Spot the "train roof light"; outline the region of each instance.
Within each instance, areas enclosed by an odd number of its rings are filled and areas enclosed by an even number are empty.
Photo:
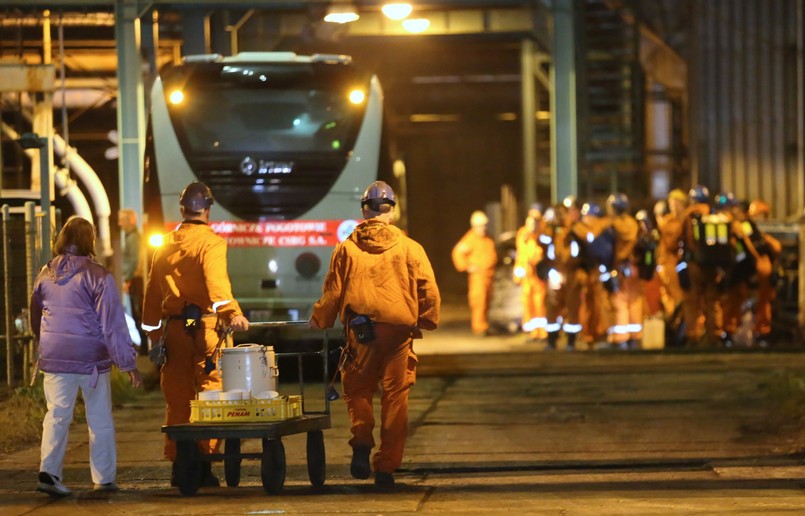
[[[366,95],[364,91],[360,89],[354,89],[349,92],[348,97],[351,103],[358,105],[362,104],[366,100]]]
[[[171,103],[172,104],[177,105],[183,102],[184,98],[184,93],[180,90],[173,90],[169,95],[169,99]]]
[[[413,8],[411,4],[406,2],[394,2],[385,4],[382,6],[381,10],[385,16],[393,20],[402,20],[408,17],[411,13]]]
[[[347,0],[336,0],[330,5],[324,18],[324,22],[343,24],[357,21],[360,17],[351,1]]]

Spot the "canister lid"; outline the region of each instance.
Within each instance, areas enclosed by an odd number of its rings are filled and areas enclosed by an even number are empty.
[[[273,346],[264,346],[257,344],[245,343],[247,344],[240,344],[234,347],[228,348],[223,348],[223,353],[248,353],[257,352],[261,353],[264,351],[273,353],[274,351]]]

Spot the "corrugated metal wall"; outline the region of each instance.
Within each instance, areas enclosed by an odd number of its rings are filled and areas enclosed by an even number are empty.
[[[803,113],[802,50],[803,0],[699,0],[693,3],[692,29],[689,37],[690,102],[692,179],[717,191],[733,191],[738,198],[761,198],[771,202],[775,218],[798,216],[803,210]]]

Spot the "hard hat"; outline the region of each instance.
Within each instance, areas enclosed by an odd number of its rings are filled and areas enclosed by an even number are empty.
[[[635,215],[635,219],[639,222],[651,222],[648,211],[644,209],[640,209]]]
[[[668,195],[668,200],[676,200],[682,202],[687,202],[688,197],[683,190],[676,188],[671,191]]]
[[[614,193],[609,196],[607,200],[607,205],[617,214],[621,214],[629,211],[630,205],[628,197],[622,193]]]
[[[537,203],[532,204],[528,212],[528,218],[541,219],[543,215],[543,208],[541,204]]]
[[[374,200],[378,200],[380,204],[390,204],[395,207],[396,203],[396,197],[392,188],[385,181],[375,181],[366,188],[361,199],[361,206],[363,206],[370,201]]]
[[[574,195],[569,195],[564,198],[562,202],[562,205],[566,208],[570,209],[571,208],[579,208],[579,204],[577,199]]]
[[[213,206],[214,201],[212,193],[209,187],[201,181],[193,181],[185,187],[180,196],[179,204],[186,209],[192,212],[198,213]]]
[[[715,205],[717,209],[724,209],[733,207],[737,205],[738,203],[735,197],[732,193],[728,192],[723,192],[716,195],[715,200]]]
[[[765,216],[770,216],[770,209],[769,205],[765,202],[761,200],[755,200],[750,203],[748,210],[748,214],[750,217]]]
[[[470,224],[474,227],[479,226],[483,226],[488,224],[488,217],[483,211],[477,210],[472,213],[470,220]]]
[[[582,205],[581,212],[581,216],[603,217],[605,214],[601,207],[597,203],[591,202],[587,202]]]
[[[665,215],[669,212],[668,207],[668,203],[664,200],[660,199],[654,204],[653,211],[655,217],[658,218]],[[685,197],[686,202],[687,197]]]
[[[697,185],[689,190],[688,196],[691,201],[697,203],[709,203],[710,194],[709,190],[706,186],[702,185]]]

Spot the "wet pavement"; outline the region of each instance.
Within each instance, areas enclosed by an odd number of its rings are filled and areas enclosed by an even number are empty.
[[[89,475],[86,425],[74,424],[65,467],[65,482],[76,494],[58,501],[34,491],[39,450],[36,446],[0,458],[0,506],[3,514],[304,514],[359,513],[384,514],[428,513],[483,514],[501,512],[528,514],[718,514],[805,513],[805,470],[798,437],[768,431],[776,413],[765,388],[783,370],[805,374],[805,353],[767,352],[668,353],[664,352],[543,352],[540,345],[527,342],[523,335],[473,338],[462,321],[448,321],[443,328],[417,343],[421,375],[411,395],[410,434],[404,464],[396,476],[399,487],[392,491],[378,491],[370,482],[349,477],[349,433],[343,403],[332,405],[333,427],[325,431],[327,474],[324,488],[315,489],[308,482],[304,434],[285,437],[287,476],[283,492],[269,496],[262,490],[258,460],[244,460],[240,487],[202,488],[196,497],[186,497],[167,485],[171,467],[161,459],[162,396],[157,392],[148,393],[116,411],[120,493],[94,494]],[[310,388],[305,392],[312,408],[320,390]],[[244,441],[245,450],[258,451],[259,441]],[[282,393],[292,393],[294,386],[282,384]],[[213,470],[223,479],[223,466],[215,465]]]

